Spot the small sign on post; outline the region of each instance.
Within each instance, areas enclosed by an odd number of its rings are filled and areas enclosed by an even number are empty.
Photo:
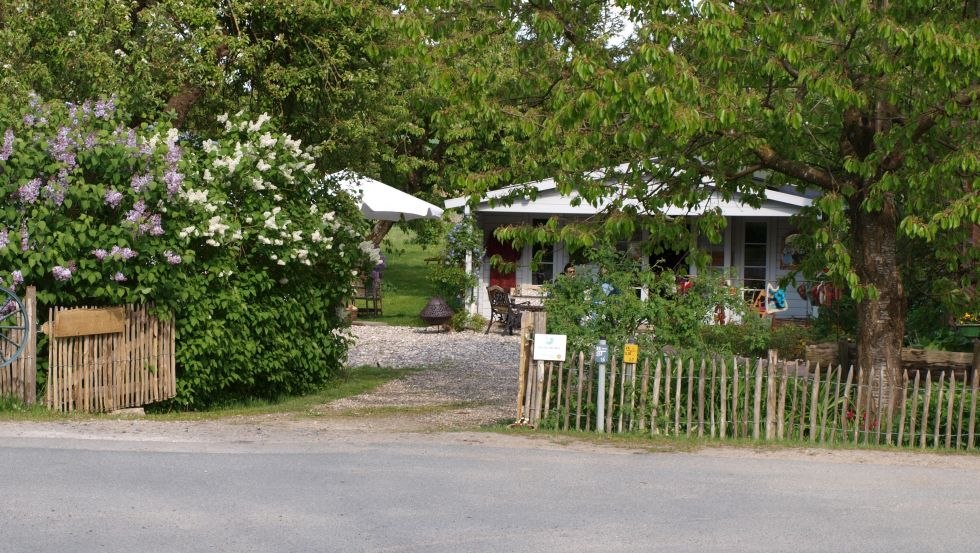
[[[609,353],[608,346],[605,340],[603,339],[596,345],[595,352],[595,362],[599,364],[604,364],[609,362]]]
[[[533,359],[536,361],[557,361],[561,362],[565,361],[566,355],[567,335],[543,334],[535,334],[533,345]]]
[[[629,343],[624,346],[623,362],[629,364],[636,364],[638,361],[639,346],[637,344]]]

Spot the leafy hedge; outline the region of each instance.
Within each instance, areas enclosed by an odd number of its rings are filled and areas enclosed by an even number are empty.
[[[334,184],[317,179],[311,153],[290,137],[273,131],[265,114],[251,121],[241,115],[219,117],[226,132],[209,140],[182,134],[163,120],[131,128],[111,98],[76,104],[44,103],[35,97],[20,113],[0,113],[0,194],[8,200],[0,212],[0,281],[9,286],[37,285],[41,313],[50,305],[102,305],[153,301],[162,313],[177,316],[178,399],[180,406],[199,406],[245,396],[267,397],[303,392],[321,384],[342,364],[348,344],[341,312],[350,291],[351,278],[365,265],[365,252],[358,246],[366,226],[353,201]]]

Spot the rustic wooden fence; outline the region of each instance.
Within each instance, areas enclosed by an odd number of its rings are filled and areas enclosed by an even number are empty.
[[[27,342],[20,356],[11,363],[4,367],[0,367],[0,396],[17,398],[27,404],[34,404],[37,398],[36,383],[36,320],[36,290],[33,286],[27,288],[22,300],[29,321]],[[8,359],[16,350],[16,346],[4,339],[0,345],[0,355]],[[11,329],[9,337],[14,343],[19,343],[25,331]],[[14,320],[6,321],[18,326],[25,326],[22,317],[19,313]]]
[[[113,308],[51,308],[45,329],[50,338],[48,346],[49,362],[46,402],[49,407],[62,411],[81,410],[91,412],[101,412],[144,405],[174,397],[176,393],[175,362],[175,330],[173,321],[164,321],[150,315],[147,306],[129,306]]]
[[[872,399],[879,396],[884,374],[852,367],[814,365],[780,361],[772,354],[766,359],[642,355],[636,364],[624,364],[614,355],[606,368],[603,397],[598,397],[600,368],[585,353],[577,353],[564,362],[526,362],[520,371],[517,418],[535,427],[628,433],[725,439],[788,440],[821,443],[889,444],[903,447],[976,449],[978,375],[975,370],[907,374],[894,407],[881,410],[872,408]],[[604,420],[596,420],[600,402],[604,408]],[[522,361],[528,359],[522,349]]]

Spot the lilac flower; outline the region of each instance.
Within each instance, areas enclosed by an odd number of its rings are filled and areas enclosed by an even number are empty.
[[[97,137],[94,132],[90,132],[84,139],[84,144],[85,148],[90,150],[95,148],[98,143]]]
[[[152,176],[148,174],[142,175],[133,175],[131,182],[131,186],[134,191],[138,194],[142,192],[145,187],[152,181]]]
[[[182,263],[182,257],[169,250],[167,250],[163,253],[168,264],[175,265]]]
[[[24,283],[24,278],[20,270],[15,270],[11,272],[12,285],[12,289],[15,289]]]
[[[93,110],[95,116],[102,119],[109,120],[115,109],[115,97],[110,97],[109,99],[96,101]]]
[[[175,170],[168,170],[164,175],[168,196],[172,196],[180,191],[184,176]]]
[[[118,207],[123,198],[123,194],[113,189],[109,189],[105,192],[104,199],[105,203],[115,210]]]
[[[23,118],[23,122],[25,126],[32,126],[35,124],[36,120],[35,116],[31,114],[25,114]]]
[[[127,279],[125,275],[121,272],[116,272],[114,276],[113,274],[112,280],[116,281],[117,282],[123,282],[127,281]]]
[[[150,235],[155,236],[159,236],[164,234],[164,230],[162,227],[162,218],[160,214],[153,214],[148,218],[147,229]]]
[[[41,178],[35,178],[20,187],[16,193],[16,195],[21,202],[27,204],[33,203],[37,200],[41,185]]]
[[[137,253],[128,247],[121,248],[117,246],[113,246],[111,250],[109,255],[115,259],[129,260],[137,255]]]
[[[6,248],[9,243],[9,233],[8,228],[4,227],[0,229],[0,249]]]
[[[54,159],[63,163],[72,168],[77,165],[76,155],[73,150],[75,142],[69,135],[70,128],[62,126],[59,129],[55,139],[49,146],[49,151]]]
[[[133,223],[137,223],[144,217],[146,208],[145,202],[143,200],[139,200],[134,204],[133,209],[128,212],[125,219],[128,222]]]
[[[63,204],[65,197],[65,186],[59,182],[50,182],[44,187],[44,196],[57,206],[61,206]]]
[[[59,265],[52,268],[52,274],[55,279],[59,281],[67,281],[72,277],[72,273],[70,269]]]
[[[99,248],[92,251],[92,255],[100,261],[104,261],[109,254],[105,249]]]
[[[165,156],[165,160],[170,167],[175,167],[181,158],[181,152],[180,147],[175,144],[168,144],[168,149]]]
[[[0,147],[0,161],[5,161],[9,159],[12,154],[14,138],[15,138],[13,130],[9,128],[5,131],[2,147]]]

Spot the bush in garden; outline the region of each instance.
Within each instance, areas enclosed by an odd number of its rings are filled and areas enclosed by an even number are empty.
[[[452,226],[446,236],[445,247],[440,264],[431,270],[428,278],[438,292],[454,310],[461,310],[466,302],[466,298],[477,281],[475,274],[479,269],[479,263],[483,256],[483,242],[482,233],[471,217],[464,217]],[[465,259],[468,252],[472,254],[473,271],[468,274],[465,269]]]
[[[21,114],[0,114],[0,129],[5,129],[0,151],[0,192],[9,202],[0,212],[0,278],[12,285],[36,284],[39,305],[100,305],[153,301],[161,312],[177,316],[178,405],[203,405],[246,396],[267,397],[306,391],[323,383],[342,363],[347,345],[340,312],[349,293],[351,277],[364,262],[358,243],[364,224],[353,202],[332,183],[317,180],[311,156],[297,141],[272,131],[264,114],[255,120],[223,116],[225,134],[202,142],[180,134],[164,120],[130,129],[110,98],[78,105],[46,103],[34,98]]]
[[[671,271],[657,272],[642,268],[637,261],[615,253],[593,250],[591,262],[597,269],[591,272],[580,270],[572,277],[563,275],[547,286],[548,296],[545,301],[548,314],[549,332],[568,335],[569,351],[590,351],[601,337],[618,348],[629,339],[633,339],[647,351],[657,351],[669,346],[677,350],[690,352],[749,353],[766,343],[766,328],[757,317],[747,316],[747,304],[718,276],[712,274],[681,280]],[[715,316],[721,310],[743,322],[737,325],[715,325]],[[717,339],[722,333],[739,337],[738,343]]]

